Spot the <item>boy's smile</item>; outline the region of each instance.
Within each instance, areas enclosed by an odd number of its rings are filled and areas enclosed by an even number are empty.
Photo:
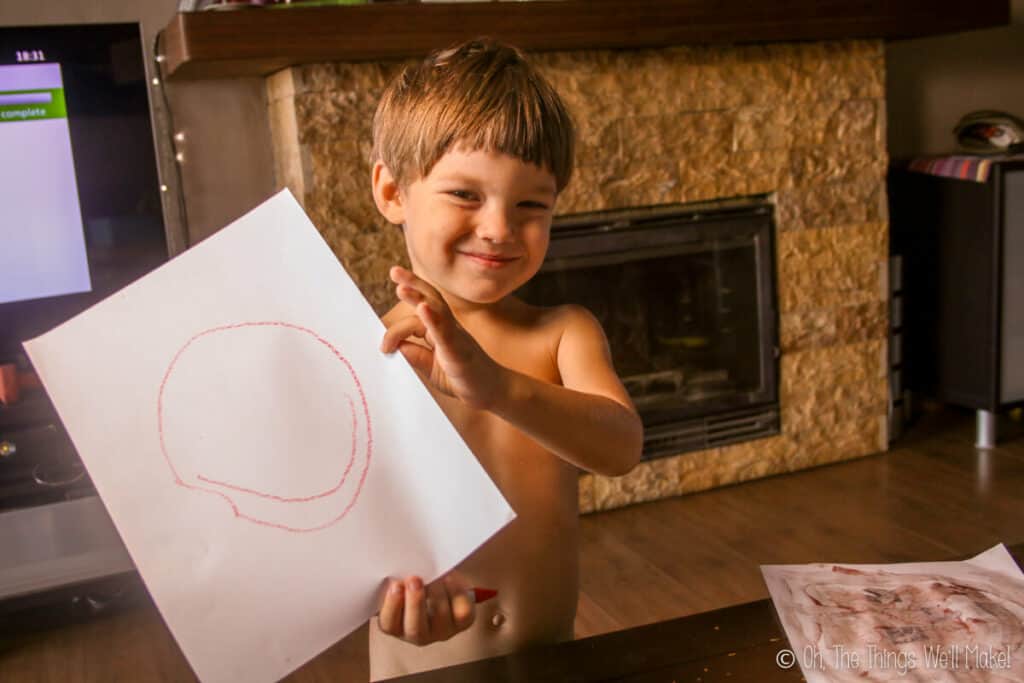
[[[530,279],[542,264],[548,246],[550,227],[557,195],[554,176],[547,170],[502,153],[483,151],[468,152],[457,149],[444,154],[427,175],[399,188],[387,168],[379,164],[374,173],[374,189],[378,204],[389,221],[403,224],[413,272],[437,287],[454,308],[497,302]]]

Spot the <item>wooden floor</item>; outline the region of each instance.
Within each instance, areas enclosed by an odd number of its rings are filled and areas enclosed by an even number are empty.
[[[826,561],[860,563],[942,560],[975,554],[999,542],[1009,544],[1024,541],[1024,424],[1008,421],[1001,425],[1000,447],[987,452],[975,450],[972,412],[947,410],[926,413],[888,453],[687,496],[583,517],[582,590],[576,633],[581,637],[768,597],[758,565]]]
[[[767,597],[758,566],[763,563],[842,562],[886,562],[940,560],[973,554],[1000,542],[1008,544],[1024,541],[1024,423],[1001,423],[1000,447],[986,453],[974,450],[972,414],[947,410],[925,415],[889,453],[688,496],[583,517],[582,592],[577,623],[578,638]],[[190,680],[189,668],[154,610],[137,610],[115,617],[0,643],[0,680],[35,681]],[[365,681],[367,677],[365,627],[296,672],[288,681]]]

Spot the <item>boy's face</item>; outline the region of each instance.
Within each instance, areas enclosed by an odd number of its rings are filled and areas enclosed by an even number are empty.
[[[404,235],[414,272],[438,288],[447,297],[478,304],[497,302],[530,279],[538,271],[546,253],[557,192],[554,176],[549,171],[501,153],[453,150],[445,154],[434,166],[428,175],[400,188],[380,162],[374,171],[374,195],[380,210],[391,222],[404,225]]]

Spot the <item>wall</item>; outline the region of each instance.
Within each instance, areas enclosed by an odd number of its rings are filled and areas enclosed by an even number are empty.
[[[1012,26],[932,38],[892,42],[886,47],[889,152],[895,159],[921,154],[941,154],[955,150],[955,140],[952,131],[960,117],[970,111],[982,109],[1000,109],[1024,119],[1024,0],[1012,0]]]
[[[559,213],[676,203],[765,193],[775,202],[780,316],[782,434],[775,437],[643,463],[627,476],[615,479],[586,475],[579,484],[582,511],[611,508],[869,454],[885,449],[888,224],[884,188],[886,166],[883,44],[877,41],[725,47],[682,47],[660,50],[552,52],[534,55],[534,61],[561,92],[580,127],[577,174],[557,204]],[[378,216],[369,191],[370,123],[380,91],[403,64],[385,63],[307,65],[283,71],[268,79],[271,128],[278,177],[291,188],[372,304],[382,313],[393,301],[387,267],[406,260],[401,232]]]
[[[174,127],[187,135],[181,146],[185,155],[180,188],[174,165],[167,114],[159,97],[154,98],[153,107],[157,121],[157,142],[162,182],[170,188],[165,197],[165,213],[174,251],[204,238],[269,195],[275,187],[262,79],[167,83]],[[891,43],[886,46],[888,151],[892,157],[945,152],[953,148],[952,128],[963,113],[979,108],[1001,108],[1024,118],[1024,0],[1012,0],[1014,26],[949,36]],[[154,35],[174,16],[175,0],[65,0],[59,3],[9,2],[0,5],[0,25],[142,21],[147,54],[151,59]],[[187,240],[181,228],[186,218],[189,226]],[[180,209],[187,206],[187,217]]]
[[[183,131],[186,139],[178,145],[184,156],[179,183],[171,140],[171,123],[158,88],[151,91],[151,107],[154,113],[158,162],[161,181],[169,189],[163,194],[165,215],[172,254],[207,236],[256,205],[272,192],[274,184],[263,79],[166,83],[174,131]],[[0,4],[0,26],[55,24],[141,22],[149,78],[154,76],[153,49],[155,36],[171,19],[177,7],[175,0],[64,0],[60,2],[19,2],[8,0]]]

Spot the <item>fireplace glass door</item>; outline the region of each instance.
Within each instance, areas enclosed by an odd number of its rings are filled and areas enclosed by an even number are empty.
[[[700,449],[778,432],[776,307],[771,209],[765,202],[745,202],[597,214],[560,219],[553,229],[548,257],[540,273],[520,292],[524,299],[540,306],[573,303],[586,307],[598,318],[608,337],[615,366],[645,423],[647,458]]]

